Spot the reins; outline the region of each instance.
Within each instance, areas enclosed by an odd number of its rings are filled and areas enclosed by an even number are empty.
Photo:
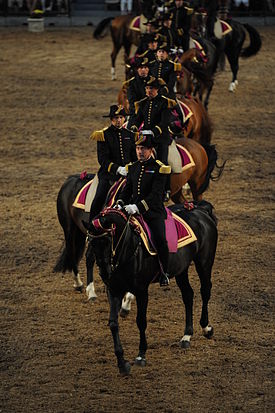
[[[114,246],[114,234],[115,230],[111,231],[111,241],[112,239],[111,248],[111,254],[112,252],[111,259],[111,269],[113,273],[117,268],[119,264],[119,261],[121,257],[126,237],[124,235],[128,229],[129,227],[129,222],[131,215],[129,215],[129,216],[123,229],[123,230],[115,247]],[[119,256],[117,257],[116,264],[114,264],[114,260],[118,246],[119,246],[123,237],[124,236],[123,242],[121,247]]]

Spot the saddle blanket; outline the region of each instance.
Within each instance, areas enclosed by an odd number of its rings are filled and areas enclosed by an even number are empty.
[[[82,209],[86,212],[90,212],[92,202],[96,193],[97,188],[98,184],[98,178],[96,174],[95,177],[84,185],[79,191],[74,201],[73,206]],[[121,178],[113,184],[108,193],[107,197],[108,201],[106,206],[111,207],[115,202],[117,192],[121,190],[125,186],[126,180],[125,178]]]
[[[173,213],[166,207],[167,219],[165,220],[166,234],[167,241],[170,254],[171,253],[176,253],[178,249],[179,249],[197,240],[196,236],[190,226],[181,218],[177,215]],[[142,240],[148,252],[152,255],[157,255],[152,238],[150,229],[140,214],[135,216],[131,216],[130,223],[134,226],[136,231],[139,233]]]
[[[171,167],[172,173],[181,173],[186,170],[196,165],[190,153],[186,148],[179,144],[178,145],[174,139],[170,145],[169,144],[168,157],[168,163]]]
[[[137,31],[141,33],[146,33],[147,28],[145,24],[143,23],[147,22],[147,18],[143,15],[139,15],[139,16],[134,17],[132,21],[130,23],[129,28],[132,30]]]
[[[232,31],[232,27],[225,21],[220,19],[217,19],[214,26],[214,33],[217,38],[220,39],[227,34]]]

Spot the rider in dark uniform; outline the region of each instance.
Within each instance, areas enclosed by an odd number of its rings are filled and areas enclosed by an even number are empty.
[[[176,47],[180,46],[180,40],[178,35],[176,31],[172,27],[171,28],[173,15],[171,13],[167,13],[163,15],[163,23],[161,29],[158,30],[158,34],[160,35],[160,39],[167,45],[168,49],[169,50]]]
[[[146,96],[145,87],[147,82],[150,78],[149,71],[149,63],[147,58],[137,57],[133,64],[136,72],[135,76],[128,80],[122,84],[127,87],[127,97],[129,102],[129,106],[130,116],[135,114],[135,108],[134,103],[140,100]]]
[[[173,16],[172,23],[171,27],[176,31],[179,37],[179,41],[183,51],[187,51],[189,48],[189,43],[190,37],[189,33],[191,25],[191,17],[193,12],[192,8],[187,6],[183,0],[175,0],[175,7],[171,11]]]
[[[161,93],[167,95],[174,99],[176,98],[174,90],[177,78],[177,74],[181,69],[181,63],[176,63],[169,59],[169,48],[164,44],[158,46],[157,53],[157,58],[150,66],[150,71],[151,75],[158,79],[162,79],[166,83],[168,90],[166,88],[166,92],[162,87]]]
[[[165,183],[171,171],[170,167],[153,158],[152,153],[153,143],[150,135],[140,133],[139,137],[136,141],[137,161],[128,167],[129,171],[127,178],[126,185],[121,194],[117,204],[119,208],[124,207],[126,211],[130,214],[140,213],[152,231],[154,241],[158,254],[161,265],[160,286],[167,286],[169,283],[168,266],[169,252],[166,238],[165,227],[165,220],[167,216],[163,202],[163,198],[165,187]]]
[[[97,154],[100,167],[98,173],[98,185],[94,200],[93,201],[91,207],[89,223],[83,223],[87,229],[89,229],[92,218],[98,214],[102,208],[106,199],[107,194],[111,186],[122,176],[126,176],[127,174],[126,166],[127,164],[136,160],[135,141],[135,137],[134,133],[122,127],[125,121],[126,114],[125,109],[121,106],[111,105],[109,115],[105,116],[111,118],[111,126],[99,131],[96,131],[91,134],[91,139],[96,140],[97,142]]]
[[[207,22],[206,20],[207,35],[209,40],[215,40],[214,27],[216,19],[218,7],[219,4],[218,0],[204,0],[203,3],[203,7],[206,9],[207,13]]]
[[[147,46],[145,51],[141,54],[139,54],[137,50],[136,54],[140,57],[147,58],[148,60],[149,65],[154,61],[156,60],[156,54],[158,46],[159,40],[159,36],[155,34],[147,34],[146,40],[147,42]]]
[[[170,139],[168,131],[168,128],[170,120],[170,109],[176,106],[177,102],[158,93],[159,89],[162,85],[158,79],[151,77],[146,86],[146,97],[135,103],[135,115],[131,121],[131,129],[137,132],[143,122],[143,130],[149,130],[152,132],[154,144],[157,145],[157,158],[165,164],[168,164],[168,147],[170,143]]]

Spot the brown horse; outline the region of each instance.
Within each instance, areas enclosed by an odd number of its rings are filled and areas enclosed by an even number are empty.
[[[174,203],[182,203],[186,200],[183,193],[183,188],[186,183],[188,183],[191,190],[193,199],[198,201],[202,199],[202,193],[209,187],[210,180],[218,180],[221,176],[225,165],[225,161],[220,167],[217,164],[218,155],[214,145],[205,145],[205,148],[196,141],[183,137],[176,139],[176,143],[184,147],[191,155],[195,164],[187,169],[183,169],[182,173],[172,173],[170,181],[171,193],[171,198]],[[215,167],[218,171],[216,176],[211,175]]]

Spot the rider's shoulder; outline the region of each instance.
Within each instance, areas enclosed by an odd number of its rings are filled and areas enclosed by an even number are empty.
[[[103,128],[102,130],[98,130],[91,133],[90,137],[91,139],[96,141],[100,141],[104,142],[105,140],[104,134],[107,130],[108,129],[110,128],[108,127]]]
[[[167,107],[170,108],[171,108],[177,105],[177,104],[176,100],[169,98],[163,95],[161,95],[161,98],[165,100],[167,103]]]
[[[136,114],[138,111],[140,106],[143,102],[147,101],[147,96],[138,101],[134,102],[135,110]]]
[[[170,165],[166,165],[159,160],[156,160],[156,162],[158,165],[159,169],[159,173],[162,174],[170,174],[171,172],[171,167]]]
[[[123,86],[127,86],[128,87],[131,83],[134,79],[135,81],[135,77],[133,77],[123,82]]]

